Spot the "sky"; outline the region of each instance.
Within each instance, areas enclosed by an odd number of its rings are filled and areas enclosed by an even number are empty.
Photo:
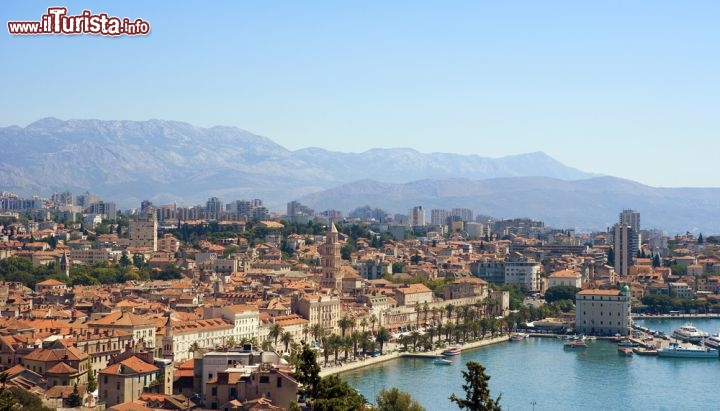
[[[720,126],[720,1],[504,1],[364,1],[360,2],[298,1],[167,2],[86,0],[61,2],[1,1],[0,16],[6,21],[38,21],[50,6],[66,6],[69,14],[80,14],[85,9],[118,17],[141,18],[152,26],[147,36],[45,35],[20,37],[0,32],[0,126],[26,125],[41,118],[128,120],[162,119],[183,121],[199,126],[230,125],[262,135],[290,149],[313,147],[356,153],[373,148],[410,147],[422,152],[449,152],[495,157],[540,151],[581,170],[626,178],[655,186],[720,186]]]

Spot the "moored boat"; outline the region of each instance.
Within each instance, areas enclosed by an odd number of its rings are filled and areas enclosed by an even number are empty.
[[[657,349],[651,348],[645,348],[635,347],[637,348],[633,348],[633,352],[638,355],[645,356],[657,356],[658,354]]]
[[[444,356],[453,356],[461,354],[462,348],[461,350],[461,346],[457,345],[457,346],[445,349],[441,354]]]
[[[704,345],[708,347],[720,350],[720,332],[710,336],[704,340]]]
[[[683,341],[697,343],[708,337],[708,333],[698,329],[690,323],[686,323],[679,328],[673,330],[672,336]]]
[[[628,347],[618,347],[618,352],[620,355],[627,356],[632,356],[633,354],[633,349]]]
[[[523,333],[516,333],[509,339],[512,341],[519,341],[528,338],[529,334]]]
[[[713,358],[717,359],[719,356],[718,350],[713,348],[701,347],[690,345],[682,346],[676,342],[671,342],[669,347],[662,348],[657,350],[658,355],[661,357],[693,358]]]
[[[583,349],[588,348],[588,344],[583,341],[579,340],[573,340],[575,341],[570,341],[566,342],[563,344],[564,348],[576,349],[577,348]]]

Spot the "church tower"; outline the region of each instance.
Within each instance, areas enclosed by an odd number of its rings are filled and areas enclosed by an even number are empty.
[[[65,274],[68,279],[70,275],[70,259],[67,254],[68,253],[64,251],[60,259],[60,270]]]
[[[320,253],[322,261],[322,271],[321,287],[336,290],[339,294],[342,290],[341,254],[340,248],[339,235],[336,226],[331,221],[331,226],[329,231],[326,235],[326,239],[324,244],[320,246]]]

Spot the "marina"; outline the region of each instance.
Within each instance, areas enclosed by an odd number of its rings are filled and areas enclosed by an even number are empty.
[[[408,392],[428,409],[452,409],[447,399],[452,393],[461,394],[462,376],[466,361],[476,361],[482,364],[491,378],[489,384],[493,397],[502,394],[501,406],[505,409],[515,410],[532,409],[530,403],[535,402],[534,410],[620,409],[641,410],[677,410],[706,409],[715,399],[705,384],[683,384],[683,396],[677,395],[678,381],[713,381],[720,372],[720,360],[661,357],[657,356],[657,351],[639,346],[632,349],[633,355],[619,355],[617,343],[604,339],[587,342],[587,349],[563,349],[564,340],[555,338],[537,338],[531,334],[530,338],[473,349],[465,349],[446,366],[435,365],[432,358],[402,358],[340,375],[372,402],[379,390],[386,387],[395,387]],[[636,321],[639,325],[669,334],[687,321],[680,319],[644,319]],[[699,330],[718,330],[720,319],[692,320]]]

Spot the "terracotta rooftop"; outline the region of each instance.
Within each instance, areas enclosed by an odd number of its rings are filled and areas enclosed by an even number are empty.
[[[130,312],[117,311],[111,313],[100,319],[88,323],[88,325],[93,326],[152,326],[153,322],[151,319],[134,314]]]
[[[142,360],[136,356],[132,356],[118,363],[111,365],[104,369],[99,371],[100,374],[122,375],[135,374],[145,374],[158,371],[159,368]]]
[[[616,296],[620,295],[621,291],[619,290],[614,290],[592,289],[586,289],[588,290],[583,290],[578,293],[578,294],[583,295],[591,295],[612,296]]]
[[[46,373],[57,374],[74,374],[78,372],[78,370],[74,368],[63,362],[59,362],[53,366],[48,369],[47,369]]]

